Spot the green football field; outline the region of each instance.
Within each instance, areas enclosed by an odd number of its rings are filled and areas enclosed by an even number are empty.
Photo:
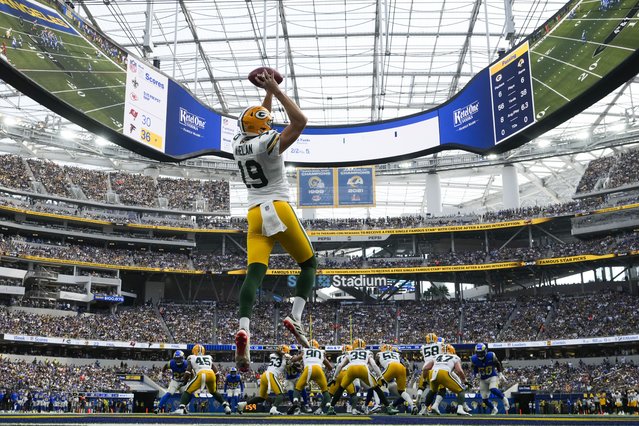
[[[604,8],[601,0],[577,0],[570,2],[569,11],[559,18],[545,35],[530,46],[534,94],[535,111],[537,119],[541,119],[581,94],[639,49],[639,0],[626,0],[610,1],[608,7]]]
[[[0,14],[0,33],[2,41],[6,44],[6,55],[10,63],[44,88],[72,106],[109,127],[121,131],[124,112],[126,74],[125,69],[109,58],[87,39],[80,35],[74,35],[51,28],[45,28],[63,42],[58,48],[43,42],[41,35],[45,27],[21,20],[4,10]],[[13,37],[22,41],[22,47],[12,47]],[[6,31],[12,28],[12,37],[6,39]]]

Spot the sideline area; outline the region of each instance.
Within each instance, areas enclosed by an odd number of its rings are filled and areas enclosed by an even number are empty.
[[[280,416],[276,417],[259,414],[251,414],[227,416],[212,414],[190,414],[186,416],[138,414],[62,414],[58,415],[40,414],[2,414],[0,416],[0,424],[45,426],[50,425],[61,426],[87,424],[93,424],[125,426],[141,424],[168,425],[202,425],[206,424],[227,425],[252,425],[256,424],[279,425],[301,424],[310,426],[319,425],[333,425],[338,424],[342,426],[377,425],[513,425],[626,425],[639,426],[639,416],[544,416],[540,415],[530,416],[476,416],[470,417],[446,416],[428,417],[404,415],[392,416],[383,415],[375,416],[354,416],[350,415],[326,416]]]

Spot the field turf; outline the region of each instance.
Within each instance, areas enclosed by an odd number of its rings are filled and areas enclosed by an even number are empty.
[[[126,74],[125,69],[110,59],[76,29],[77,35],[70,34],[50,27],[46,29],[54,33],[63,44],[57,49],[42,42],[41,34],[45,27],[41,25],[34,26],[30,21],[20,19],[9,13],[8,8],[0,11],[0,40],[6,44],[6,56],[9,62],[45,89],[89,116],[116,130],[121,130],[124,113],[124,105]],[[12,37],[22,40],[22,47],[12,47],[12,38],[6,38],[6,31],[12,28]],[[71,20],[65,18],[71,27]],[[23,3],[30,4],[25,0],[19,0]]]
[[[602,0],[574,0],[570,4],[566,12],[541,32],[542,36],[531,44],[530,52],[532,65],[535,111],[537,119],[541,119],[552,112],[583,93],[613,69],[619,65],[639,48],[639,0],[627,0],[609,1],[608,7],[602,7]]]
[[[234,425],[251,424],[290,425],[294,424],[311,426],[318,425],[339,425],[343,426],[358,425],[497,425],[597,425],[626,425],[639,426],[639,416],[579,416],[549,415],[521,416],[515,415],[462,417],[450,415],[430,417],[404,415],[394,416],[379,415],[375,416],[355,416],[349,415],[327,416],[273,416],[252,414],[225,416],[220,414],[206,415],[191,414],[186,416],[173,415],[117,414],[51,414],[26,414],[22,415],[0,414],[0,424],[27,425],[69,425],[90,424],[117,425],[121,426],[139,424],[171,425],[180,424],[196,425],[203,424]]]

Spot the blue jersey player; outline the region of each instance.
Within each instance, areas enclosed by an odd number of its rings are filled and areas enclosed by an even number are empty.
[[[224,392],[228,402],[230,403],[233,411],[237,411],[237,404],[244,393],[244,384],[240,375],[237,371],[238,368],[232,367],[229,374],[226,375],[224,387]]]
[[[181,394],[185,385],[185,374],[187,370],[188,363],[185,360],[184,352],[180,350],[176,350],[173,357],[163,368],[163,371],[171,370],[172,374],[172,378],[166,393],[162,397],[155,412],[159,413],[162,409],[166,409],[166,403],[171,396],[175,394]]]
[[[500,379],[505,379],[503,375],[503,366],[493,351],[488,351],[487,345],[483,343],[478,343],[475,347],[475,354],[470,358],[473,366],[473,375],[479,375],[480,383],[480,393],[483,401],[487,407],[491,407],[491,415],[498,414],[498,409],[497,405],[490,402],[489,398],[491,394],[501,399],[503,403],[505,411],[508,412],[509,408],[509,401],[498,387]]]
[[[291,403],[293,402],[294,398],[294,394],[295,386],[302,372],[303,368],[302,364],[299,362],[295,362],[291,363],[288,363],[285,370],[285,379],[287,394]],[[305,387],[300,393],[304,405],[304,409],[307,413],[311,411],[309,403],[309,396]]]

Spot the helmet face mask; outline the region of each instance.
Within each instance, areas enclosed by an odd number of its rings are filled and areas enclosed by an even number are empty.
[[[487,346],[483,343],[477,343],[475,347],[475,352],[478,358],[481,360],[485,359],[487,351]]]
[[[238,118],[238,126],[242,134],[252,136],[256,136],[269,131],[272,127],[272,117],[270,112],[264,106],[253,106],[245,109]]]
[[[237,369],[236,367],[232,367],[230,370],[230,374],[233,375],[237,374]]]

